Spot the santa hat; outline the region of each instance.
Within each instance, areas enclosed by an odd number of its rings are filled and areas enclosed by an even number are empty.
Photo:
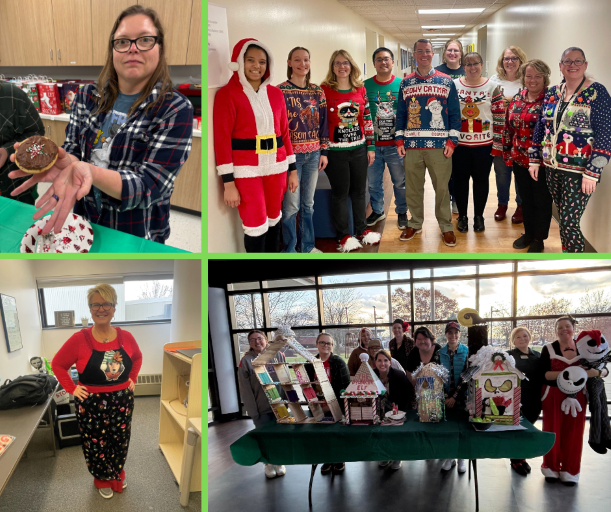
[[[258,46],[264,49],[267,54],[268,61],[266,70],[263,76],[261,85],[266,85],[272,81],[273,58],[270,50],[264,44],[253,38],[246,38],[239,41],[234,47],[232,54],[231,62],[227,65],[235,74],[236,72],[241,84],[245,85],[249,84],[244,75],[244,56],[249,46],[254,45]]]
[[[597,348],[598,347],[599,347],[601,343],[601,338],[602,336],[601,331],[597,330],[592,330],[588,331],[582,331],[578,336],[575,342],[579,342],[582,338],[588,337],[596,341]]]
[[[407,332],[409,328],[410,324],[407,322],[403,322],[402,325],[404,331]]]
[[[435,97],[430,97],[427,101],[426,106],[427,110],[429,106],[432,102],[438,102],[438,101]]]

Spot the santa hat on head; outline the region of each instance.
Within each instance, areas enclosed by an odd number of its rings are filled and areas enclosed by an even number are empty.
[[[602,335],[600,330],[591,330],[589,331],[582,331],[578,336],[576,340],[576,342],[578,342],[582,339],[586,337],[590,337],[592,339],[596,341],[597,347],[599,347],[601,343],[601,337]]]
[[[434,102],[438,102],[438,100],[434,97],[430,97],[427,101],[426,105],[426,109],[428,109],[431,103]]]
[[[234,46],[231,61],[227,66],[235,73],[237,73],[240,82],[244,85],[248,84],[244,74],[244,56],[249,46],[254,45],[258,46],[264,49],[267,54],[268,61],[266,70],[262,78],[262,85],[266,85],[272,81],[273,58],[270,49],[254,38],[246,38],[241,40]]]

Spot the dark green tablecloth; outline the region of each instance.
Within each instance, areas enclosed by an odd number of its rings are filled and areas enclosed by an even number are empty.
[[[249,466],[261,462],[281,465],[390,460],[415,460],[457,458],[474,459],[497,458],[530,458],[543,455],[552,448],[556,434],[539,431],[526,420],[522,420],[527,430],[494,432],[477,432],[468,422],[467,413],[449,410],[447,421],[436,423],[420,423],[415,411],[408,411],[405,423],[400,426],[365,426],[353,425],[345,426],[340,423],[330,425],[310,424],[299,425],[268,423],[246,434],[230,446],[232,457],[237,464]]]
[[[93,244],[89,253],[182,253],[189,252],[105,227],[92,224],[94,235]],[[33,206],[18,202],[12,199],[0,197],[0,253],[19,253],[21,240],[27,230],[33,223],[33,216],[36,210]]]

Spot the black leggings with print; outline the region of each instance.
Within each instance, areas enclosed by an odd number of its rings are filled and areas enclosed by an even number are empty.
[[[95,485],[99,488],[109,487],[118,492],[122,492],[122,481],[124,477],[124,467],[129,445],[134,401],[134,393],[127,388],[123,390],[105,393],[93,393],[86,400],[81,400],[75,397],[76,416],[81,434],[82,445],[86,463],[90,472],[95,478]]]

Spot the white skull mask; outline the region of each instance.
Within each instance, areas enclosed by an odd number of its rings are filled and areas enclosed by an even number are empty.
[[[606,339],[601,334],[600,339],[600,343],[598,346],[595,339],[588,335],[587,335],[580,338],[576,345],[580,357],[590,362],[597,361],[601,359],[609,353],[609,345]]]
[[[586,372],[582,367],[571,366],[561,371],[557,378],[557,383],[559,390],[568,395],[573,395],[579,392],[585,387],[588,377]]]

